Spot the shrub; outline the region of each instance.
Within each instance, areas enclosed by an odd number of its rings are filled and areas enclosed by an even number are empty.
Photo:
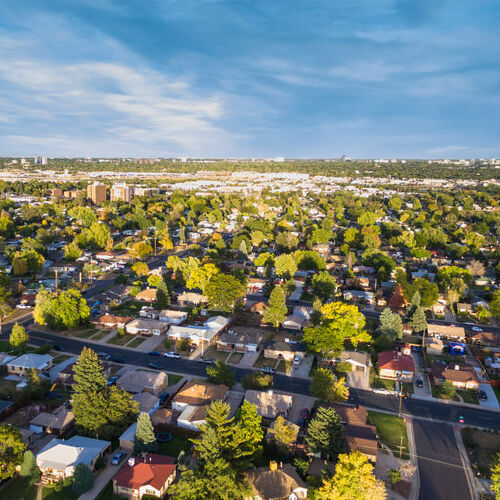
[[[273,387],[273,376],[264,373],[254,372],[255,373],[250,373],[245,376],[242,382],[244,388],[247,389],[264,390]]]

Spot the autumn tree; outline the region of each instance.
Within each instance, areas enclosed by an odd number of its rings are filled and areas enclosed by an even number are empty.
[[[8,424],[4,423],[0,425],[0,480],[2,481],[11,477],[15,474],[17,466],[22,463],[24,454],[26,447],[23,442],[21,434],[18,428]]]
[[[21,350],[28,344],[29,338],[28,334],[24,326],[20,325],[16,322],[13,326],[9,339],[9,342],[12,347],[16,349]]]

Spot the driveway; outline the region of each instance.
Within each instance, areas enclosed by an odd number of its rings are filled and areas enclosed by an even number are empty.
[[[299,365],[292,364],[292,368],[290,372],[290,376],[297,377],[308,378],[313,363],[314,357],[313,355],[306,355]]]
[[[241,367],[252,367],[257,360],[260,355],[261,351],[252,352],[248,351],[246,351],[242,359],[240,360],[239,365]]]
[[[480,383],[479,390],[483,391],[487,394],[488,400],[483,400],[479,399],[479,404],[486,407],[499,409],[500,406],[495,393],[493,389],[490,384],[484,383]]]
[[[412,352],[412,356],[414,360],[415,369],[414,376],[414,395],[421,397],[425,397],[432,398],[432,392],[430,383],[429,379],[427,375],[423,370],[424,366],[424,362],[422,353]],[[423,382],[423,387],[417,387],[416,382],[417,379],[421,379]]]
[[[315,397],[303,395],[295,394],[294,393],[292,407],[288,416],[288,420],[298,425],[300,418],[300,413],[304,408],[308,408],[310,414],[312,409],[314,405]]]
[[[365,371],[355,371],[347,372],[347,382],[349,387],[361,389],[370,390],[369,379],[369,369]]]

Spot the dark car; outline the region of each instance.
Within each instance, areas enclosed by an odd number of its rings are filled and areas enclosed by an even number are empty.
[[[270,367],[263,367],[258,370],[264,373],[274,375],[276,371],[274,368]]]
[[[58,344],[55,344],[52,349],[56,351],[64,351],[64,347]]]
[[[417,379],[416,382],[416,386],[420,388],[422,388],[424,384],[423,385],[423,380],[421,379]]]
[[[154,356],[159,356],[162,354],[158,351],[151,351],[147,353],[149,354],[147,355]]]
[[[202,363],[209,364],[213,364],[216,362],[213,359],[205,358],[197,360]]]
[[[165,392],[160,395],[159,400],[160,404],[164,404],[168,399],[170,395],[166,392]]]
[[[480,390],[479,389],[478,394],[479,399],[484,401],[488,400],[488,396],[486,392],[482,390]]]
[[[111,376],[107,381],[107,385],[110,386],[115,385],[117,380],[118,380],[118,377],[114,376]]]
[[[97,354],[100,359],[105,359],[103,360],[109,361],[111,357],[111,355],[107,353],[103,352],[98,352]]]
[[[117,452],[112,456],[110,461],[112,465],[119,465],[122,461],[125,458],[126,454],[125,452]]]
[[[162,368],[160,364],[153,362],[152,362],[148,363],[148,365],[149,367],[157,370],[161,370]]]

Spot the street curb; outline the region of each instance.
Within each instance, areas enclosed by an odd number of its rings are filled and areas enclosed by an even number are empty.
[[[412,418],[407,418],[406,423],[408,442],[410,460],[412,464],[415,468],[415,477],[414,488],[412,488],[411,495],[409,500],[418,500],[420,491],[420,474],[418,464],[416,445],[415,440],[413,428],[413,422]]]
[[[462,464],[471,496],[472,500],[479,500],[479,495],[475,478],[471,468],[469,459],[465,448],[463,442],[461,434],[457,427],[453,425],[453,431]]]

